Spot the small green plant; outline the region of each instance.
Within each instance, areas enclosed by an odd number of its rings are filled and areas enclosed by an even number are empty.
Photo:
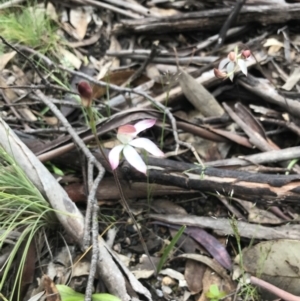
[[[0,31],[2,36],[8,41],[14,43],[14,42],[28,46],[34,48],[38,48],[40,52],[44,53],[54,48],[57,44],[60,38],[56,33],[57,28],[43,10],[38,9],[35,7],[25,7],[19,12],[13,12],[9,13],[6,11],[0,14]]]
[[[75,291],[71,288],[65,285],[56,285],[57,290],[58,289],[62,301],[84,301],[85,299],[85,295],[77,292]],[[92,301],[121,301],[119,298],[110,294],[104,293],[98,293],[96,294],[92,294]]]
[[[44,228],[54,228],[58,224],[53,210],[39,191],[27,177],[23,171],[16,163],[13,158],[6,153],[1,147],[0,150],[0,241],[0,250],[11,245],[9,256],[4,264],[1,268],[2,272],[0,280],[0,291],[6,299],[11,300],[16,292],[19,299],[21,281],[25,262],[30,245],[38,233]],[[20,255],[19,265],[12,271],[15,260]],[[11,240],[15,240],[12,245]],[[13,279],[12,283],[8,279]],[[16,234],[19,235],[14,239]]]
[[[166,247],[160,260],[157,267],[157,273],[159,273],[166,261],[169,256],[170,252],[171,252],[175,245],[182,235],[186,228],[186,227],[184,224],[178,231],[171,241],[169,245]]]
[[[210,287],[208,292],[206,292],[205,296],[212,301],[218,301],[223,298],[227,295],[225,292],[219,290],[218,286],[216,284],[212,284]]]
[[[194,164],[198,167],[188,169],[188,170],[183,171],[184,174],[186,174],[192,171],[196,171],[201,170],[200,177],[201,180],[204,180],[205,176],[206,166],[202,163],[203,164],[199,163],[195,162]]]
[[[239,296],[243,296],[243,300],[259,300],[258,295],[257,288],[248,283],[247,279],[248,277],[245,271],[243,260],[243,255],[241,243],[241,238],[238,227],[237,220],[233,217],[230,222],[235,236],[238,248],[239,260],[239,267],[242,274],[239,280],[240,287]],[[253,243],[253,239],[250,243],[249,248]]]

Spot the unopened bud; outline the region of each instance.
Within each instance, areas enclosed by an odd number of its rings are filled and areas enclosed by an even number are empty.
[[[216,68],[214,68],[214,73],[215,77],[222,79],[226,78],[227,77],[227,73]]]
[[[77,84],[77,89],[81,98],[82,105],[85,107],[90,107],[92,102],[93,94],[92,88],[88,82],[83,81]]]
[[[247,59],[248,58],[251,56],[251,52],[248,48],[247,50],[243,50],[241,53],[243,58]]]
[[[228,59],[233,62],[236,60],[236,53],[232,51],[228,54]]]

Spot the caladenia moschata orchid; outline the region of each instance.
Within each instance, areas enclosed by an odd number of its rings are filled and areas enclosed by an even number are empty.
[[[238,47],[236,47],[235,50],[230,52],[226,58],[220,61],[218,69],[214,67],[214,73],[217,78],[221,78],[223,79],[230,78],[230,80],[233,80],[234,74],[235,72],[238,68],[239,67],[243,74],[247,76],[247,66],[246,62],[249,57],[250,59],[251,53],[251,51],[247,49],[248,50],[242,50],[239,54],[238,49]]]
[[[108,157],[112,170],[114,170],[118,167],[120,159],[120,155],[122,154],[131,166],[132,166],[136,169],[142,173],[146,174],[147,170],[147,166],[146,165],[141,157],[135,149],[136,148],[141,148],[153,155],[153,156],[162,157],[165,155],[153,142],[146,138],[137,138],[137,135],[142,131],[153,126],[157,120],[153,119],[146,119],[138,122],[134,125],[124,125],[119,128],[117,134],[117,138],[121,144],[114,147],[110,152]]]

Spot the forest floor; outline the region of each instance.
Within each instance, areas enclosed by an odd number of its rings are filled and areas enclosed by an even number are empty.
[[[52,300],[73,301],[160,300],[193,301],[244,300],[300,300],[299,270],[300,252],[299,200],[300,196],[300,145],[300,68],[299,1],[269,0],[237,0],[219,1],[121,0],[19,1],[13,0],[0,2],[0,297],[4,300]]]

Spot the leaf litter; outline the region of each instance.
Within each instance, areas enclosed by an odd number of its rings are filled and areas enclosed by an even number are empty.
[[[3,24],[0,60],[0,133],[0,147],[13,158],[33,184],[43,194],[59,218],[54,230],[45,225],[36,231],[28,248],[18,239],[28,225],[13,225],[10,235],[1,237],[1,266],[8,267],[0,276],[1,294],[10,301],[19,293],[19,300],[40,300],[43,291],[57,300],[69,298],[63,293],[70,288],[72,298],[92,300],[119,300],[229,300],[271,300],[277,297],[287,300],[298,300],[299,256],[296,250],[299,239],[299,133],[299,41],[297,13],[300,9],[298,1],[212,1],[188,2],[152,1],[146,2],[78,0],[67,3],[50,2],[46,5],[22,3],[23,13],[9,1],[0,7]],[[110,150],[118,144],[116,131],[147,120],[155,120],[155,125],[139,133],[139,141],[152,141],[164,154],[164,158],[156,158],[142,151],[138,154],[148,167],[144,174],[135,169],[134,158],[120,159],[118,168],[113,172],[107,158]],[[81,102],[75,85],[87,81],[92,89],[88,112]],[[8,255],[12,244],[19,246],[19,253],[26,253],[23,263],[19,254]],[[1,223],[1,232],[9,230],[10,215],[3,211],[6,222]],[[0,191],[7,189],[4,179],[0,178]],[[21,268],[18,274],[6,260]],[[58,116],[50,103],[55,104],[62,114]],[[91,165],[99,169],[99,175],[94,174]],[[240,17],[235,18],[230,8]]]

